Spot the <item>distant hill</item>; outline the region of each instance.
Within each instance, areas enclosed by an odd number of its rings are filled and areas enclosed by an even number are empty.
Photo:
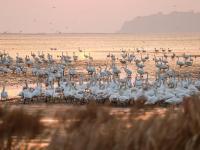
[[[141,17],[137,17],[134,19],[130,21],[125,22],[119,32],[120,33],[171,33],[190,32],[200,32],[200,13],[188,12],[173,12],[169,14],[164,14],[160,13],[148,16]]]

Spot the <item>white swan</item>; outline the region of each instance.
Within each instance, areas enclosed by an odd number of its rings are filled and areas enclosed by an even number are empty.
[[[3,85],[3,88],[1,92],[1,100],[7,100],[8,98],[8,94],[6,90],[5,89],[5,85]]]

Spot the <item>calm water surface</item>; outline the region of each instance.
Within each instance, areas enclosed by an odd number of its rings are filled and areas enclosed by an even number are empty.
[[[91,52],[91,56],[95,56],[95,59],[105,59],[106,54],[104,53],[110,51],[119,52],[121,48],[133,50],[135,48],[144,48],[150,51],[155,48],[169,48],[173,49],[177,53],[187,52],[194,54],[200,54],[200,33],[195,33],[191,34],[168,34],[144,35],[122,34],[46,34],[36,35],[0,34],[0,50],[5,50],[11,54],[12,56],[16,56],[16,52],[23,56],[28,54],[32,51],[36,52],[41,51],[46,52],[44,53],[60,54],[63,52],[67,52],[70,54],[77,51],[79,47],[87,52]],[[51,51],[50,48],[57,48],[57,51]]]

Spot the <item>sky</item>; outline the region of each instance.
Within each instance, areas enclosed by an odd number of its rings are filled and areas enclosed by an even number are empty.
[[[181,12],[189,11],[200,12],[200,0],[0,0],[0,32],[19,33],[19,32],[26,33],[56,33],[60,32],[69,33],[112,33],[118,31],[121,27],[125,21],[131,20],[138,16],[145,16],[157,13],[159,12],[168,13],[175,11],[183,11]]]

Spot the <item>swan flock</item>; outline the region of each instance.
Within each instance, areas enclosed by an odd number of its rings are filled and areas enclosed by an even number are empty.
[[[24,58],[20,57],[18,53],[15,59],[11,57],[8,53],[0,51],[0,74],[10,74],[8,75],[16,74],[20,76],[23,75],[27,76],[28,74],[37,78],[36,84],[30,86],[28,82],[28,77],[24,82],[24,86],[18,96],[25,102],[35,101],[42,98],[47,102],[57,99],[65,100],[70,103],[87,103],[90,101],[94,101],[98,103],[105,103],[106,101],[117,104],[126,105],[133,103],[142,98],[145,98],[145,104],[155,104],[161,102],[172,104],[177,104],[182,102],[184,97],[189,97],[199,93],[200,85],[199,74],[195,79],[190,72],[183,72],[173,69],[169,62],[171,60],[175,60],[177,68],[183,68],[192,67],[196,57],[184,53],[178,56],[170,49],[156,49],[150,54],[145,49],[137,49],[133,51],[129,51],[122,49],[118,58],[114,53],[109,52],[106,56],[106,65],[98,65],[90,54],[87,54],[80,49],[77,53],[84,53],[84,60],[82,62],[81,70],[76,68],[81,64],[78,55],[73,51],[73,56],[69,56],[68,53],[64,54],[63,53],[55,59],[50,53],[46,55],[42,52],[37,54],[32,52]],[[153,79],[149,79],[149,73],[145,68],[147,62],[153,62],[155,70],[155,74]],[[4,83],[1,93],[1,100],[8,99],[8,94],[6,91]],[[132,70],[130,66],[135,67]]]

